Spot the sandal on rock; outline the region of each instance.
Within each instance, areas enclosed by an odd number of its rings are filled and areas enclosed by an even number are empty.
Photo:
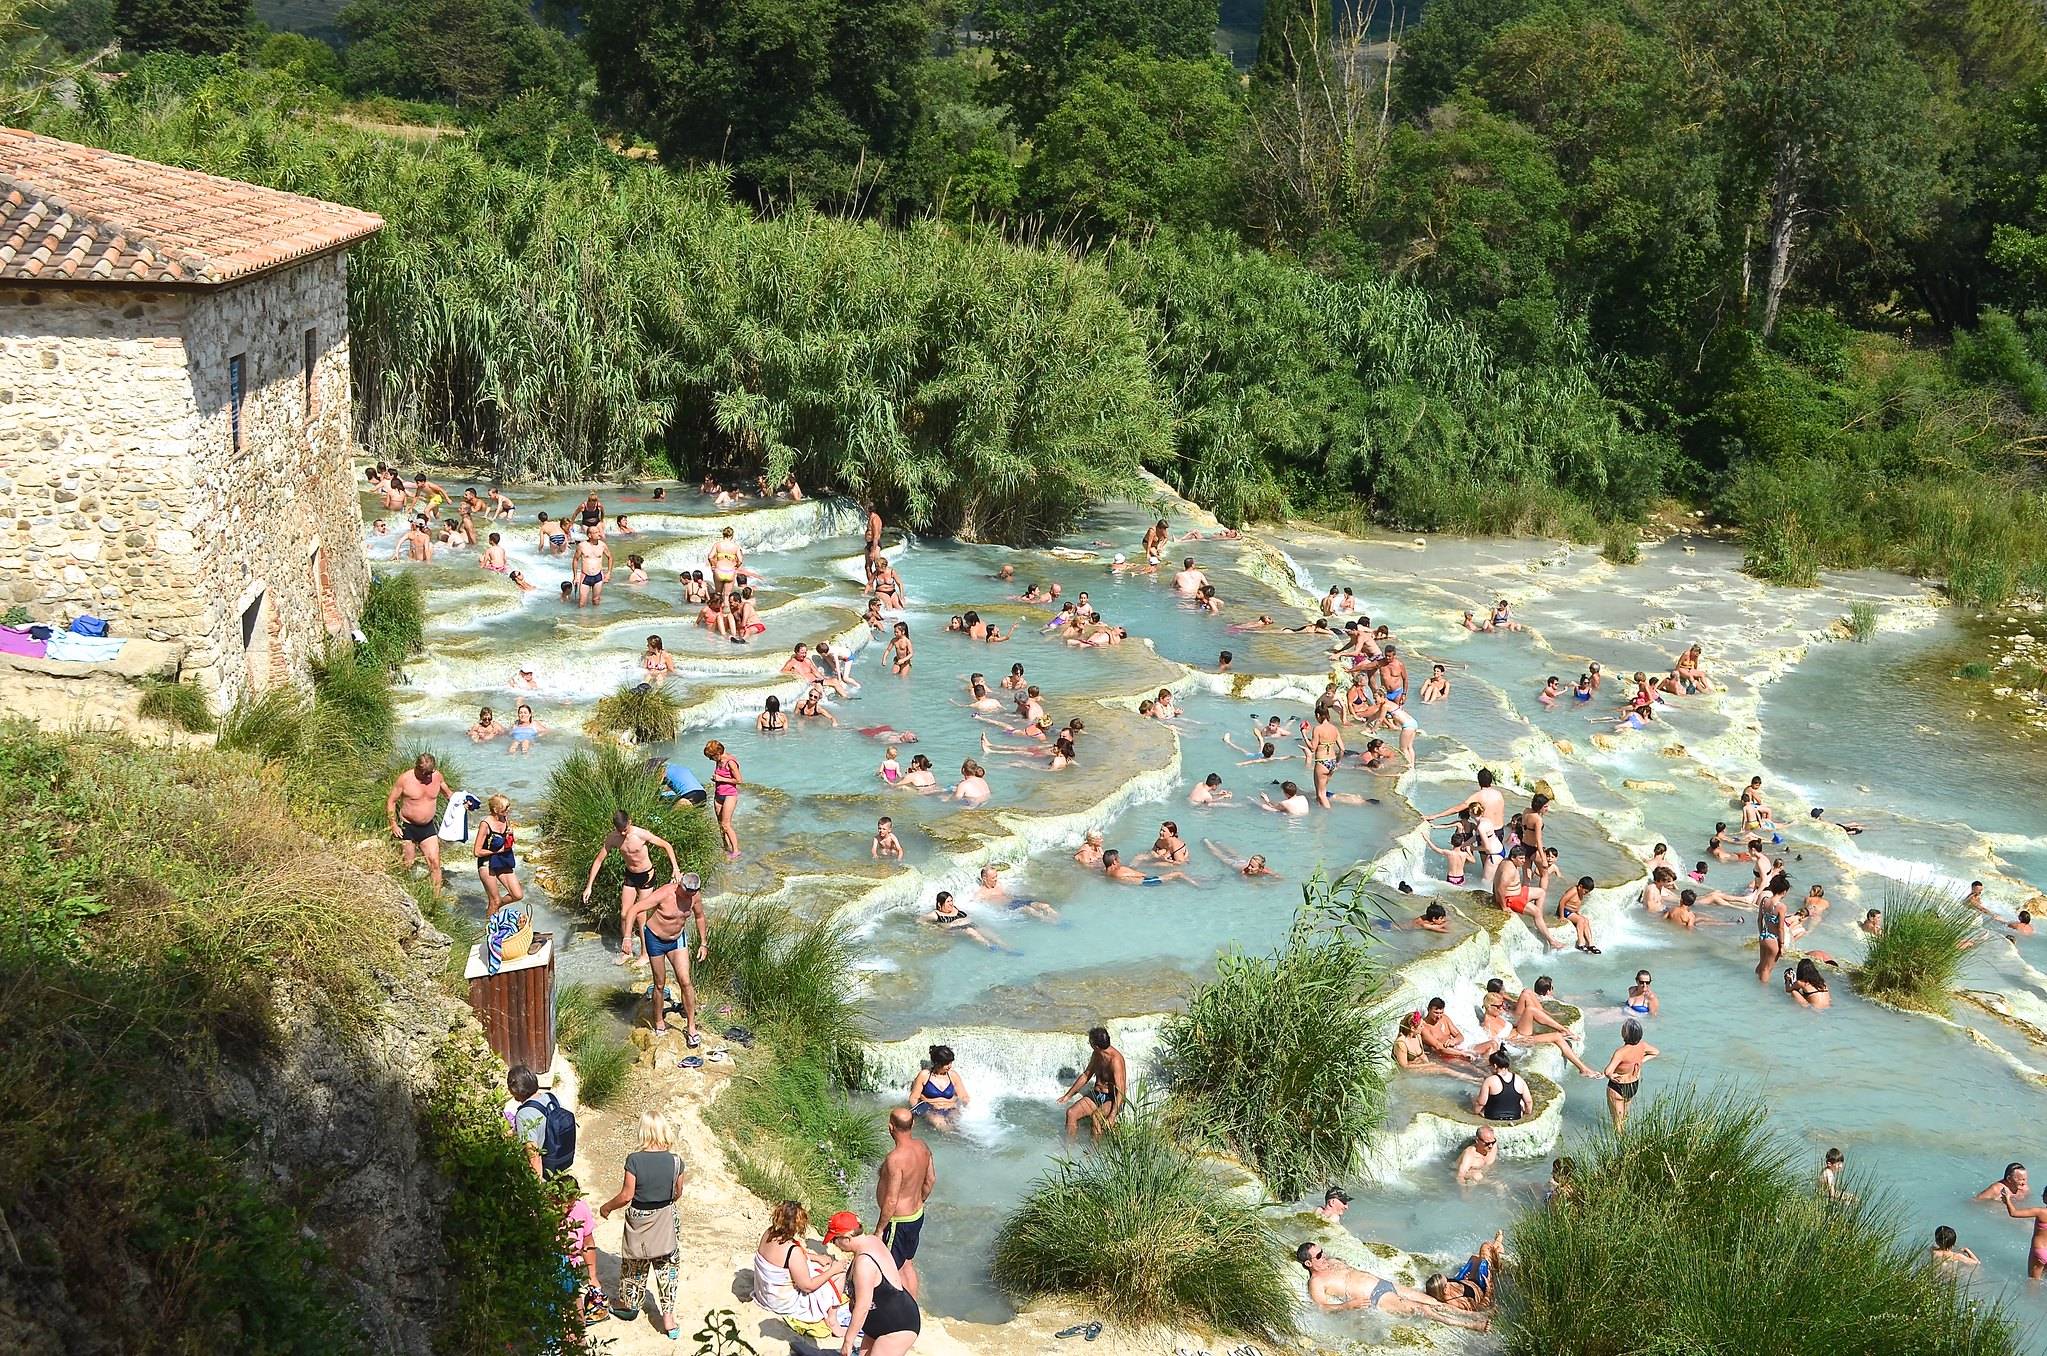
[[[703,1044],[701,1034],[695,1031],[690,1031],[686,1033],[686,1043],[689,1048],[694,1049],[698,1048]]]
[[[1079,1323],[1054,1333],[1056,1339],[1066,1339],[1078,1336],[1084,1332],[1087,1327],[1087,1323]]]
[[[677,1067],[685,1069],[702,1069],[705,1060],[697,1056],[686,1056],[678,1060]]]

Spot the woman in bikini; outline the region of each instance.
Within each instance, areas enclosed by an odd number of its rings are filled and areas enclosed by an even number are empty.
[[[736,541],[734,528],[727,525],[707,555],[707,564],[711,570],[714,584],[719,593],[730,594],[738,582],[739,570],[743,564],[744,554]]]
[[[2037,1280],[2047,1275],[2047,1189],[2042,1189],[2043,1206],[2021,1207],[2014,1203],[2020,1198],[2016,1193],[2006,1192],[2003,1199],[2009,1216],[2033,1221],[2033,1231],[2028,1267],[2029,1278]]]
[[[1404,1072],[1447,1075],[1469,1082],[1478,1082],[1476,1076],[1433,1058],[1418,1034],[1421,1017],[1418,1012],[1410,1012],[1402,1017],[1393,1047],[1393,1054],[1397,1068]]]
[[[1607,1080],[1606,1099],[1616,1134],[1624,1129],[1629,1104],[1639,1091],[1642,1065],[1659,1054],[1658,1048],[1644,1042],[1641,1023],[1632,1017],[1624,1020],[1621,1030],[1622,1042],[1607,1063],[1603,1073]],[[1646,978],[1640,986],[1646,990]]]
[[[921,917],[924,923],[937,927],[942,931],[959,934],[990,950],[1004,949],[999,941],[984,933],[972,923],[970,916],[958,908],[951,891],[940,891],[936,898],[934,911]]]
[[[914,1075],[908,1088],[907,1103],[913,1115],[925,1118],[937,1129],[955,1132],[960,1114],[970,1103],[970,1096],[954,1070],[955,1054],[950,1046],[933,1044],[929,1049],[929,1068]]]
[[[714,739],[703,746],[703,755],[714,763],[712,773],[716,816],[728,861],[737,861],[741,854],[734,824],[734,816],[742,782],[739,762],[720,741]]]
[[[899,786],[925,794],[939,790],[932,764],[927,756],[918,753],[912,757],[909,768],[903,773]]]
[[[1784,982],[1787,993],[1802,1006],[1814,1009],[1826,1009],[1831,1007],[1831,995],[1824,977],[1811,957],[1802,957],[1785,973]]]
[[[523,886],[516,876],[515,833],[509,821],[510,802],[503,794],[491,796],[472,848],[487,903],[486,914],[495,914],[504,902],[518,903],[523,900]]]
[[[672,657],[665,649],[660,635],[648,635],[641,663],[649,682],[657,689],[674,673],[674,662]]]
[[[788,724],[787,716],[783,713],[779,696],[771,694],[765,698],[764,709],[757,717],[756,723],[757,731],[763,733],[782,732],[787,730]]]

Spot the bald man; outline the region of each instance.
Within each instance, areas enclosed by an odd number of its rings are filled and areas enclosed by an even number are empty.
[[[908,1108],[898,1107],[890,1112],[888,1122],[892,1145],[879,1168],[876,1190],[878,1213],[874,1232],[887,1244],[912,1298],[917,1297],[919,1281],[914,1261],[919,1247],[926,1203],[935,1183],[935,1168],[930,1149],[914,1137],[914,1117]]]

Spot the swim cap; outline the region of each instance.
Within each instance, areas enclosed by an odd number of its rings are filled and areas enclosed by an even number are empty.
[[[860,1218],[852,1211],[840,1211],[831,1216],[821,1242],[828,1247],[836,1238],[855,1236],[860,1231]]]

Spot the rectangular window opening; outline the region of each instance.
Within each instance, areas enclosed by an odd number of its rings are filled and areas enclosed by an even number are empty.
[[[244,451],[244,405],[246,394],[246,355],[236,355],[229,358],[228,370],[230,389],[229,409],[231,430],[231,447],[236,454]]]
[[[303,335],[303,401],[305,418],[309,421],[317,414],[316,377],[318,358],[318,334],[316,328],[308,328]]]

